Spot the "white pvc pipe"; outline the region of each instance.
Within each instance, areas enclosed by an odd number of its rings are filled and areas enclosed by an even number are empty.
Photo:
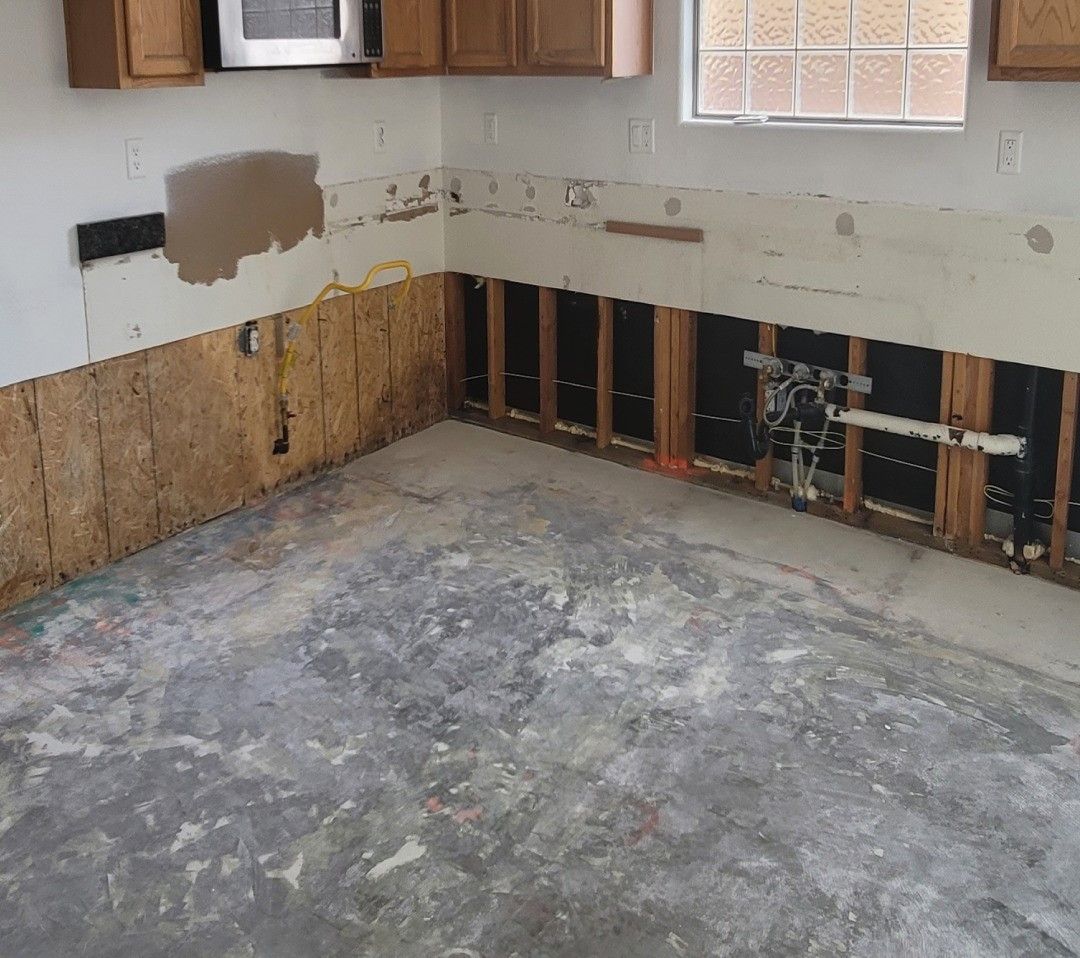
[[[1025,441],[1019,437],[1007,434],[998,435],[961,429],[937,423],[926,422],[831,404],[825,406],[826,417],[830,420],[857,427],[917,438],[937,443],[981,452],[987,455],[1021,457],[1025,451]]]

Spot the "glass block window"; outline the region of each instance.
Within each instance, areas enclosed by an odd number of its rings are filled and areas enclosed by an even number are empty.
[[[794,121],[961,126],[964,119],[967,82],[970,0],[697,0],[696,115],[703,117],[781,118]]]

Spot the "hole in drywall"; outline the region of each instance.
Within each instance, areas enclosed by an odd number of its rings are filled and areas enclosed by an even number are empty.
[[[596,409],[598,308],[596,296],[567,291],[558,291],[557,296],[557,408],[560,419],[592,428],[596,427]]]
[[[487,327],[487,284],[478,284],[472,277],[465,277],[464,304],[465,315],[466,397],[475,401],[488,402],[487,355],[488,334]]]
[[[634,302],[616,301],[614,305],[613,334],[613,384],[612,415],[614,432],[651,443],[654,441],[654,413],[653,406],[654,386],[654,323],[655,311],[653,306]]]
[[[872,392],[866,399],[866,407],[871,411],[929,422],[938,422],[940,417],[942,354],[933,350],[874,341],[867,343],[867,373],[873,380]],[[938,448],[936,444],[911,437],[866,430],[863,434],[863,492],[869,498],[933,514],[935,507]]]
[[[701,454],[750,466],[754,461],[747,446],[744,427],[739,421],[738,404],[743,394],[756,394],[757,372],[743,364],[744,351],[758,349],[758,323],[725,316],[699,314],[697,326],[697,349],[695,450]]]
[[[509,282],[505,284],[505,340],[506,402],[509,407],[535,413],[539,412],[539,292],[537,287]]]
[[[266,252],[276,247],[283,252],[293,248],[309,235],[323,236],[325,221],[323,191],[316,181],[319,157],[278,152],[231,154],[171,170],[165,179],[168,206],[165,257],[179,267],[179,277],[187,283],[211,285],[217,280],[236,278],[241,259]]]

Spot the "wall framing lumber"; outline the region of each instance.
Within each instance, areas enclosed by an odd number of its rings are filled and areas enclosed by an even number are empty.
[[[100,567],[109,560],[110,553],[98,408],[97,385],[92,367],[84,367],[37,380],[35,389],[45,491],[48,513],[54,584],[59,584]]]
[[[1051,570],[1059,573],[1064,567],[1068,534],[1069,504],[1072,483],[1077,432],[1078,404],[1080,400],[1080,374],[1066,371],[1063,382],[1063,391],[1056,473],[1053,517],[1052,521],[1049,563]]]
[[[324,421],[325,459],[328,464],[337,465],[343,463],[360,451],[359,389],[353,296],[343,295],[324,301],[319,307],[317,318]]]
[[[491,419],[502,419],[506,414],[506,391],[505,370],[506,354],[505,331],[505,285],[502,280],[488,278],[486,282],[487,290],[488,360],[488,414]]]
[[[697,313],[680,309],[672,311],[671,381],[671,433],[672,439],[671,454],[674,466],[685,470],[693,461],[695,453],[695,417],[697,349]]]
[[[844,474],[843,511],[851,516],[862,508],[863,498],[863,428],[848,425],[846,429]],[[847,371],[854,375],[865,375],[867,370],[868,341],[858,337],[850,337],[848,343],[848,362]],[[866,398],[864,394],[851,390],[847,390],[846,403],[850,408],[861,409],[865,408]]]
[[[758,491],[763,493],[769,490],[772,484],[774,452],[771,446],[766,455],[755,464],[755,486]],[[759,323],[758,351],[763,354],[771,356],[776,356],[777,327],[773,324]],[[765,407],[765,392],[766,374],[763,369],[758,375],[757,392],[757,412],[759,420],[764,415]]]
[[[555,430],[558,417],[557,400],[557,295],[555,290],[548,287],[540,287],[539,292],[539,352],[540,428],[543,433],[550,433]]]
[[[447,410],[451,413],[463,408],[466,397],[466,355],[464,277],[458,273],[447,273],[444,277],[444,302],[446,354]]]
[[[598,297],[597,302],[598,313],[597,388],[596,441],[598,448],[603,449],[610,445],[613,437],[613,399],[612,395],[614,368],[614,301],[607,297]]]
[[[93,367],[96,377],[106,506],[111,560],[115,560],[140,550],[159,540],[161,536],[156,489],[156,471],[146,353],[142,352],[99,363]]]
[[[985,454],[973,451],[966,451],[971,464],[968,480],[969,499],[968,512],[968,524],[965,541],[968,546],[980,545],[985,535],[987,502],[985,492],[989,471],[989,457]],[[992,424],[994,388],[996,367],[993,360],[979,357],[970,357],[970,362],[974,367],[974,386],[969,399],[969,428],[981,431],[990,431]]]
[[[952,448],[942,445],[938,449],[938,456],[936,476],[934,536],[943,540],[946,536],[946,519],[948,511],[949,478],[952,461]],[[940,423],[950,423],[952,411],[953,379],[957,357],[953,352],[943,352],[942,359],[941,394],[939,417]]]
[[[376,288],[354,295],[354,308],[358,375],[361,451],[365,453],[381,448],[392,441],[393,431],[388,299],[386,288]]]
[[[657,306],[654,314],[654,458],[661,467],[669,467],[672,462],[672,429],[671,411],[672,383],[672,341],[673,313],[671,308]]]
[[[444,291],[441,273],[415,277],[408,295],[398,307],[397,302],[403,288],[401,283],[388,288],[388,298],[393,436],[396,440],[423,430],[446,416],[446,389],[445,333],[443,323],[443,307]]]
[[[0,389],[0,610],[33,596],[52,585],[53,577],[34,383],[28,382]]]

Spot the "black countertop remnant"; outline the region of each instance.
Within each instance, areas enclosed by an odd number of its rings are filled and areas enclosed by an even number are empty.
[[[163,247],[165,243],[165,221],[163,212],[77,225],[79,260],[85,262],[118,255]]]

